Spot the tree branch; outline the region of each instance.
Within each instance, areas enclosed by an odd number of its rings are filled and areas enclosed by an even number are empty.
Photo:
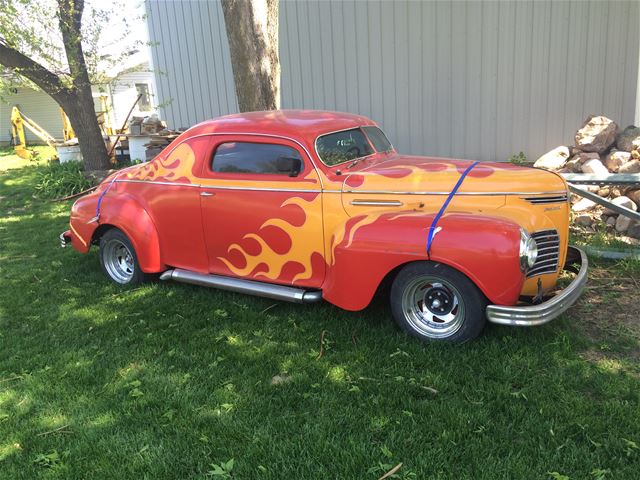
[[[68,96],[71,92],[63,83],[59,77],[40,64],[26,56],[17,50],[0,41],[0,64],[29,79],[44,91],[58,101],[58,99]]]
[[[84,6],[84,0],[58,0],[59,26],[63,39],[64,47],[73,83],[77,88],[79,82],[85,86],[90,84],[82,46],[82,34],[81,29]]]

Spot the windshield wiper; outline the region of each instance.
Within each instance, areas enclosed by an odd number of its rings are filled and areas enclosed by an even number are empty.
[[[351,162],[351,163],[345,168],[350,169],[359,163],[364,157],[360,158],[358,158]]]
[[[356,165],[361,161],[373,155],[375,155],[376,152],[374,152],[370,154],[362,157],[357,158],[350,163],[346,168],[347,169],[349,169]]]

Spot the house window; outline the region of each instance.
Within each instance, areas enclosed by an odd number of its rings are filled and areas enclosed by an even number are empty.
[[[284,145],[241,142],[228,142],[218,146],[213,157],[212,168],[213,172],[228,173],[269,174],[294,176],[299,173],[302,165],[302,160],[298,152],[294,149]]]
[[[136,83],[135,86],[138,95],[142,95],[139,100],[138,105],[140,111],[152,111],[150,97],[149,85],[145,83]]]

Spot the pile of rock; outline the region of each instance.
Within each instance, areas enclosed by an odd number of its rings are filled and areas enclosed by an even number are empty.
[[[575,146],[558,146],[535,161],[534,166],[562,173],[584,173],[600,175],[606,175],[610,173],[640,173],[640,127],[629,126],[620,132],[616,123],[604,116],[590,116],[575,134]],[[610,229],[633,238],[640,239],[640,223],[603,207],[590,200],[572,194],[572,209],[574,213],[574,223],[594,232],[595,224],[600,220]],[[635,211],[640,204],[640,185],[632,187],[609,187],[587,186],[581,187],[611,200],[615,203]]]

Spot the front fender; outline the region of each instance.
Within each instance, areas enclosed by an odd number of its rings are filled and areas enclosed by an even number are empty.
[[[78,200],[72,208],[71,220],[72,244],[77,250],[86,253],[89,249],[95,230],[101,225],[111,225],[123,231],[133,244],[141,269],[147,273],[159,272],[167,268],[162,262],[158,232],[149,214],[131,195],[124,193],[109,192],[103,198],[100,209],[99,223],[95,221],[89,221],[96,216],[96,208],[99,195],[95,194],[88,195]],[[77,245],[73,240],[77,237]]]
[[[339,307],[349,310],[360,310],[368,305],[384,277],[394,269],[408,262],[430,260],[446,264],[460,271],[473,281],[493,304],[504,305],[513,305],[518,299],[524,280],[519,264],[519,226],[513,222],[502,219],[477,215],[453,213],[444,216],[439,220],[438,229],[432,244],[430,258],[426,252],[427,234],[435,214],[425,214],[421,212],[399,212],[395,211],[356,216],[348,220],[335,236],[327,277],[323,287],[323,298]]]

